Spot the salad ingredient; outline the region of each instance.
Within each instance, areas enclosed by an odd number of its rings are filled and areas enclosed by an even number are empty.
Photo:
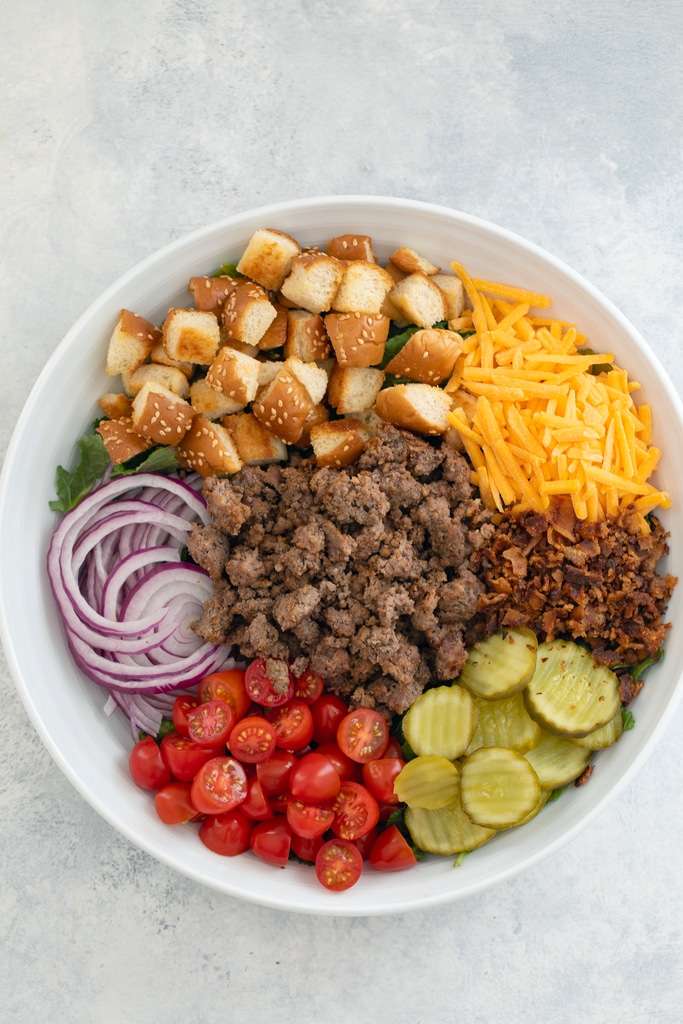
[[[370,850],[369,859],[373,868],[386,871],[402,870],[417,864],[417,859],[412,849],[396,825],[391,825],[378,835]]]
[[[296,754],[279,749],[274,749],[272,754],[266,760],[261,760],[256,763],[256,772],[264,793],[269,798],[288,792],[291,773],[297,762]]]
[[[558,639],[540,644],[533,676],[524,693],[525,703],[530,716],[548,731],[566,736],[584,736],[609,722],[620,708],[619,685],[616,675],[604,666],[597,665],[590,652],[570,641]]]
[[[190,739],[201,745],[215,747],[225,746],[234,724],[234,714],[231,705],[223,701],[216,700],[200,704],[188,713],[188,734]]]
[[[212,700],[223,700],[232,706],[236,721],[242,718],[250,708],[252,701],[245,688],[245,673],[243,669],[226,669],[219,672],[210,674],[201,680],[199,687],[198,701],[203,703]]]
[[[300,751],[307,747],[312,739],[313,731],[313,719],[309,707],[305,702],[294,697],[286,703],[266,712],[266,716],[275,731],[277,746],[283,749],[293,751]]]
[[[236,808],[223,814],[206,817],[199,828],[199,837],[206,847],[213,852],[223,856],[236,856],[245,852],[249,849],[252,830],[252,822],[237,808]]]
[[[395,782],[397,777],[401,772],[405,764],[401,757],[387,756],[385,750],[385,756],[370,761],[362,765],[362,782],[380,804],[389,805],[399,804],[399,797],[395,789]]]
[[[275,728],[266,718],[260,715],[249,715],[238,721],[231,730],[227,741],[230,749],[240,761],[250,764],[257,764],[267,761],[274,754],[277,741]]]
[[[362,854],[354,844],[341,838],[337,838],[325,842],[317,852],[315,860],[315,869],[317,878],[325,888],[338,892],[346,890],[356,883],[361,876],[363,864]]]
[[[334,820],[331,826],[336,835],[343,839],[355,840],[361,837],[374,828],[379,820],[380,812],[379,804],[363,785],[349,781],[342,783],[339,791],[333,802]]]
[[[289,858],[292,841],[292,831],[287,821],[281,816],[270,820],[257,822],[253,827],[250,838],[250,847],[254,854],[262,860],[276,867],[285,867]]]
[[[298,798],[290,795],[287,802],[287,820],[293,832],[302,838],[313,839],[320,837],[331,827],[334,820],[334,811],[328,806],[306,803]]]
[[[369,708],[357,708],[342,719],[338,726],[336,738],[341,752],[353,760],[363,764],[377,757],[381,757],[385,751],[388,744],[389,734],[386,720],[377,712]]]
[[[260,781],[256,775],[248,777],[246,794],[245,798],[239,806],[241,813],[253,820],[266,820],[274,817],[274,813],[264,792]]]
[[[525,687],[533,675],[536,665],[537,637],[530,629],[511,629],[497,632],[476,643],[470,648],[467,660],[458,678],[459,685],[464,686],[476,696],[491,700],[504,698]]]
[[[460,773],[455,763],[442,755],[419,755],[407,762],[394,782],[394,790],[398,800],[412,807],[423,807],[433,809],[450,805],[460,796]]]
[[[174,778],[183,781],[192,781],[199,770],[205,763],[215,757],[216,752],[213,747],[205,747],[174,731],[166,734],[162,739],[159,746],[162,759],[168,770]]]
[[[454,761],[466,751],[476,728],[479,713],[477,703],[468,691],[457,685],[434,687],[426,690],[412,705],[403,718],[402,726],[404,735],[411,748],[416,754],[429,755],[440,755]]]
[[[537,744],[524,755],[535,771],[542,788],[549,791],[563,786],[580,777],[588,765],[591,757],[591,750],[581,747],[570,739],[564,737],[543,733]]]
[[[129,769],[136,784],[142,788],[153,790],[157,790],[172,780],[168,769],[162,759],[159,747],[151,737],[146,737],[135,744],[129,755]]]
[[[322,753],[318,749],[303,755],[293,767],[289,779],[289,788],[293,796],[305,802],[313,803],[331,800],[337,796],[341,787],[341,777],[331,759]]]
[[[537,744],[541,736],[541,728],[529,715],[525,707],[523,693],[518,690],[509,697],[491,701],[475,696],[475,700],[479,710],[478,722],[467,750],[466,755],[483,746],[497,746],[508,747],[520,753],[525,753]]]
[[[541,786],[537,775],[529,761],[523,756],[507,748],[493,747],[482,747],[464,760],[460,774],[460,797],[463,810],[474,824],[484,828],[502,829],[517,824],[536,807],[541,795]]]
[[[197,812],[191,799],[191,782],[173,780],[159,788],[155,795],[154,803],[156,812],[161,821],[168,825],[180,824],[192,820],[197,817]]]
[[[183,737],[189,738],[188,717],[189,713],[198,706],[200,702],[199,698],[188,694],[178,695],[174,702],[172,714],[172,719],[174,730]]]
[[[451,855],[470,851],[482,845],[496,834],[495,830],[476,825],[464,811],[458,799],[449,806],[437,809],[415,808],[407,807],[405,813],[405,824],[416,847],[428,853]]]
[[[224,756],[217,756],[208,761],[199,769],[192,782],[191,799],[198,812],[205,814],[217,814],[232,810],[245,798],[247,778],[243,767],[235,758]]]
[[[348,712],[348,706],[342,698],[333,693],[325,692],[311,707],[314,724],[313,740],[319,744],[335,741],[339,724]]]
[[[586,735],[585,737],[576,738],[572,741],[579,746],[591,750],[597,750],[606,748],[616,742],[620,738],[625,727],[624,722],[624,714],[621,706],[611,720],[603,726],[596,729]]]
[[[276,658],[258,658],[249,664],[245,676],[245,690],[252,701],[264,707],[273,708],[285,704],[292,698],[294,691],[294,681],[284,660]]]
[[[294,698],[304,701],[306,704],[311,705],[318,701],[323,692],[324,686],[324,681],[322,677],[308,668],[300,675],[294,677]]]

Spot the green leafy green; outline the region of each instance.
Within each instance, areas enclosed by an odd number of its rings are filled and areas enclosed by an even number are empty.
[[[653,665],[659,662],[664,656],[664,651],[662,647],[652,656],[648,656],[639,663],[631,673],[634,680],[639,679],[644,673],[648,669]]]
[[[632,712],[623,707],[621,709],[623,731],[628,731],[634,728],[635,724],[635,718]]]
[[[142,472],[171,472],[179,467],[177,456],[173,448],[166,446],[160,446],[134,457],[119,465],[114,467],[112,471],[112,478]]]
[[[233,262],[225,262],[211,275],[212,277],[228,276],[236,278],[245,278],[245,275],[241,274],[237,269],[237,264]]]
[[[547,803],[552,802],[556,800],[568,789],[568,785],[564,785],[553,790],[548,798]]]
[[[100,480],[110,461],[100,434],[87,434],[77,442],[80,455],[78,463],[72,472],[61,466],[57,466],[56,477],[57,498],[49,502],[49,506],[53,511],[66,512],[75,507],[81,499],[87,495],[96,482]]]
[[[409,325],[409,326],[395,333],[396,329],[390,330],[389,336],[385,345],[385,350],[383,358],[379,366],[382,370],[397,355],[413,335],[422,328],[416,325]],[[447,321],[439,321],[432,326],[435,328],[447,329]]]

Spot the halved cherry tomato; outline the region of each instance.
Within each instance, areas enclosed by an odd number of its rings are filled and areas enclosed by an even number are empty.
[[[257,822],[252,831],[250,839],[250,846],[255,855],[268,863],[278,867],[284,867],[287,862],[291,846],[291,829],[287,822],[282,816],[271,821],[265,821]]]
[[[323,693],[320,698],[310,706],[314,722],[313,740],[317,743],[322,743],[336,739],[338,725],[348,712],[348,706],[341,697],[330,693]]]
[[[284,704],[291,699],[294,693],[294,681],[289,672],[289,667],[284,659],[268,659],[259,658],[249,664],[245,673],[245,689],[251,700],[264,708],[272,708]],[[271,661],[278,671],[277,677],[273,680],[267,675],[266,666],[270,667]]]
[[[306,802],[315,803],[332,799],[338,794],[341,786],[341,779],[330,758],[316,750],[302,756],[297,763],[293,766],[289,780],[289,787],[294,797]]]
[[[228,746],[232,754],[240,760],[247,763],[254,764],[267,760],[274,752],[276,745],[276,735],[274,727],[263,716],[257,715],[250,715],[239,720],[231,730],[228,739]]]
[[[188,714],[200,704],[199,698],[189,695],[181,695],[176,698],[174,703],[172,715],[174,729],[181,735],[187,738],[189,736],[188,727]]]
[[[291,839],[291,851],[299,858],[307,862],[314,863],[318,851],[325,841],[322,837],[317,837],[313,839],[306,839],[293,832]]]
[[[273,817],[274,813],[267,798],[264,793],[260,782],[257,776],[253,776],[247,780],[247,793],[245,799],[240,805],[241,812],[249,818],[253,820],[267,820]]]
[[[134,745],[129,755],[129,769],[134,782],[141,788],[151,790],[157,790],[171,781],[170,772],[161,755],[160,747],[153,738],[148,736]]]
[[[191,781],[202,765],[217,755],[215,749],[202,746],[176,732],[172,732],[164,736],[161,742],[160,749],[163,760],[169,771],[174,778],[183,781]]]
[[[303,701],[294,698],[285,704],[273,709],[266,711],[265,716],[275,731],[277,747],[291,751],[300,751],[307,747],[311,740],[313,732],[313,719],[309,706]]]
[[[191,782],[171,781],[156,792],[154,802],[156,811],[159,817],[164,823],[169,825],[183,823],[192,820],[197,817],[197,811],[192,802],[190,794],[191,788]]]
[[[323,835],[331,826],[334,819],[334,813],[330,807],[318,804],[306,803],[290,794],[287,805],[287,820],[293,832],[303,838],[316,838]]]
[[[199,830],[199,837],[206,847],[219,855],[228,856],[235,856],[247,851],[250,846],[250,840],[253,824],[239,809],[236,808],[223,814],[205,817]]]
[[[343,753],[359,763],[366,763],[372,759],[382,757],[388,745],[389,735],[386,720],[377,712],[369,708],[359,708],[346,715],[338,725],[337,734],[337,741]]]
[[[316,876],[323,886],[333,891],[344,891],[356,883],[361,876],[363,864],[363,858],[357,847],[351,842],[341,839],[333,839],[324,843],[316,855],[315,866]]]
[[[343,754],[336,741],[329,741],[319,745],[315,748],[315,752],[319,754],[324,754],[331,761],[338,773],[342,781],[351,781],[362,782],[362,766]]]
[[[370,852],[370,862],[373,867],[380,870],[389,871],[403,870],[416,864],[417,860],[410,846],[396,825],[391,825],[381,832],[375,841]]]
[[[247,779],[244,769],[240,763],[233,758],[225,756],[213,758],[200,768],[192,783],[191,796],[192,802],[199,812],[212,815],[224,813],[236,807],[246,796]]]
[[[290,795],[289,791],[286,790],[282,792],[269,797],[269,803],[273,812],[273,815],[286,815],[288,803]]]
[[[359,849],[364,861],[368,860],[370,855],[371,850],[378,835],[378,829],[375,827],[354,841],[354,845]]]
[[[275,749],[269,759],[256,763],[256,773],[265,794],[269,798],[284,792],[289,789],[289,782],[292,769],[297,762],[297,758],[293,753],[278,749]]]
[[[380,803],[394,805],[400,802],[394,791],[394,780],[406,764],[403,760],[393,757],[383,757],[371,761],[362,765],[363,784]]]
[[[234,712],[230,704],[221,700],[213,700],[199,705],[188,714],[188,730],[189,738],[202,745],[216,748],[225,747],[235,721]]]
[[[309,668],[299,676],[294,677],[294,698],[302,700],[309,705],[313,703],[321,696],[324,686],[324,679]]]
[[[364,786],[353,782],[344,782],[341,787],[339,793],[332,804],[335,815],[332,827],[333,832],[343,839],[354,840],[361,837],[377,825],[380,810],[378,802]]]
[[[388,745],[382,757],[388,758],[390,757],[404,759],[404,755],[398,738],[394,735],[390,735]]]
[[[229,669],[210,674],[200,681],[198,692],[199,699],[202,703],[214,700],[223,700],[230,704],[233,709],[236,721],[241,718],[248,712],[251,703],[251,699],[245,690],[245,672],[241,669]]]

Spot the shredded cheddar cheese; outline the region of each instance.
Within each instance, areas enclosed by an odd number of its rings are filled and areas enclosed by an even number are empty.
[[[532,310],[551,307],[550,297],[524,289],[470,277],[465,268],[455,262],[450,265],[461,280],[470,305],[451,329],[475,332],[466,340],[446,389],[456,400],[448,419],[459,434],[473,467],[472,478],[488,508],[500,510],[545,512],[555,494],[569,496],[577,518],[600,521],[629,507],[639,518],[641,531],[650,532],[646,515],[658,507],[670,507],[669,495],[648,482],[662,453],[652,445],[652,411],[646,403],[636,407],[631,394],[641,386],[616,364],[614,354],[580,351],[588,342],[574,324],[547,316],[536,316]],[[466,409],[458,399],[458,393],[473,396]]]

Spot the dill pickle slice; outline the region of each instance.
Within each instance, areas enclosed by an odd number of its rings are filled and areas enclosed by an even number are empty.
[[[399,800],[411,807],[437,809],[451,804],[459,798],[460,782],[458,769],[454,763],[441,755],[420,755],[406,763],[406,764],[394,781],[394,791]]]
[[[621,706],[612,719],[603,726],[596,729],[589,733],[584,737],[575,738],[571,741],[581,747],[591,750],[597,750],[604,749],[619,740],[623,732],[623,719]]]
[[[616,675],[605,666],[597,664],[588,650],[568,640],[555,640],[539,644],[534,674],[524,691],[524,700],[530,716],[549,732],[568,737],[583,737],[609,722],[620,708],[619,684]]]
[[[414,752],[419,755],[441,755],[451,761],[462,755],[469,745],[477,723],[479,711],[475,700],[467,691],[456,685],[431,688],[425,691],[416,699],[404,716],[402,725],[405,738]]]
[[[579,746],[573,740],[543,732],[538,744],[531,750],[525,754],[526,759],[533,767],[543,788],[551,790],[567,784],[579,777],[588,765],[591,757],[591,750]]]
[[[535,771],[526,757],[508,748],[498,747],[482,747],[469,756],[464,762],[461,769],[461,806],[473,823],[485,828],[504,829],[519,823],[536,807],[541,794],[541,785]]]
[[[408,807],[405,812],[405,823],[415,846],[426,852],[444,855],[451,855],[473,850],[480,846],[495,835],[495,830],[483,828],[473,823],[464,812],[459,800],[448,806],[437,809],[415,808]]]
[[[543,789],[542,787],[540,796],[536,805],[529,814],[526,815],[523,819],[518,822],[516,827],[522,826],[532,820],[541,811],[548,801],[552,791],[551,789]]]
[[[458,678],[458,684],[464,686],[474,694],[489,700],[502,698],[524,688],[532,678],[536,664],[537,638],[531,630],[521,628],[498,632],[471,646],[467,660]]]
[[[541,728],[527,713],[522,694],[519,691],[508,697],[491,701],[475,696],[475,700],[479,708],[479,720],[471,741],[465,753],[469,755],[481,747],[495,746],[508,747],[522,754],[534,747],[541,735]]]

